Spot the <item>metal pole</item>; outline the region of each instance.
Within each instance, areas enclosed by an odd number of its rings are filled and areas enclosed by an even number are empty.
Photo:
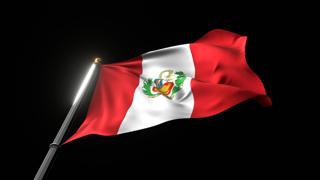
[[[42,180],[54,156],[56,152],[59,147],[64,136],[77,109],[78,108],[85,91],[95,69],[98,64],[100,64],[101,60],[100,58],[95,58],[94,62],[90,68],[79,89],[72,106],[69,111],[62,125],[53,142],[49,145],[49,149],[39,169],[38,170],[34,180]]]

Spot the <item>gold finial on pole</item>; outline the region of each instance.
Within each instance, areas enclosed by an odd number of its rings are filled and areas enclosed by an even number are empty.
[[[97,57],[96,59],[95,57],[94,63],[97,64],[101,64],[101,60],[102,62],[101,58]]]

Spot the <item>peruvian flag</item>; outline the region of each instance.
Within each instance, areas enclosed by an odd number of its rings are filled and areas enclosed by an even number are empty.
[[[83,123],[76,133],[68,139],[65,143],[90,134],[95,134],[109,136],[130,132],[154,126],[171,120],[185,118],[198,118],[211,116],[226,110],[231,107],[244,101],[253,98],[262,104],[267,106],[271,105],[271,101],[267,95],[263,85],[259,78],[249,67],[246,62],[245,55],[245,51],[246,37],[230,32],[223,30],[213,30],[205,35],[194,43],[180,45],[153,51],[127,61],[111,64],[101,65],[99,75],[87,116]]]

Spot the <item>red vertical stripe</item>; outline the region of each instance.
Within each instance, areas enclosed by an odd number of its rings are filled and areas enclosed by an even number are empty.
[[[120,125],[132,103],[135,90],[139,83],[139,79],[142,72],[142,57],[138,57],[128,61],[117,63],[111,64],[101,65],[100,73],[97,82],[96,86],[90,106],[88,112],[87,116],[83,123],[76,133],[65,142],[66,143],[84,136],[91,134],[106,135],[104,136],[116,135],[120,126]]]
[[[250,98],[257,97],[261,98],[262,102],[270,106],[271,101],[267,96],[263,84],[259,78],[248,66],[245,59],[245,51],[246,37],[223,30],[213,30],[194,43],[190,45],[195,67],[195,77],[191,82],[191,86],[194,98],[194,107],[192,117],[204,117],[213,115],[223,111],[241,102]]]

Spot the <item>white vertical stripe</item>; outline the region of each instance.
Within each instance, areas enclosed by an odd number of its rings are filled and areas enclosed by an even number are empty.
[[[143,71],[142,75],[140,77],[140,81],[139,85],[135,90],[133,102],[128,111],[119,129],[118,134],[124,133],[137,130],[142,129],[160,124],[170,120],[182,118],[190,118],[194,105],[194,101],[190,86],[191,80],[195,75],[195,70],[191,52],[188,44],[184,45],[176,46],[150,52],[142,55],[143,59],[142,63]],[[182,87],[174,97],[172,100],[162,95],[157,97],[151,98],[144,94],[142,88],[144,83],[143,79],[150,78],[158,78],[160,73],[165,70],[183,71],[188,76]]]

